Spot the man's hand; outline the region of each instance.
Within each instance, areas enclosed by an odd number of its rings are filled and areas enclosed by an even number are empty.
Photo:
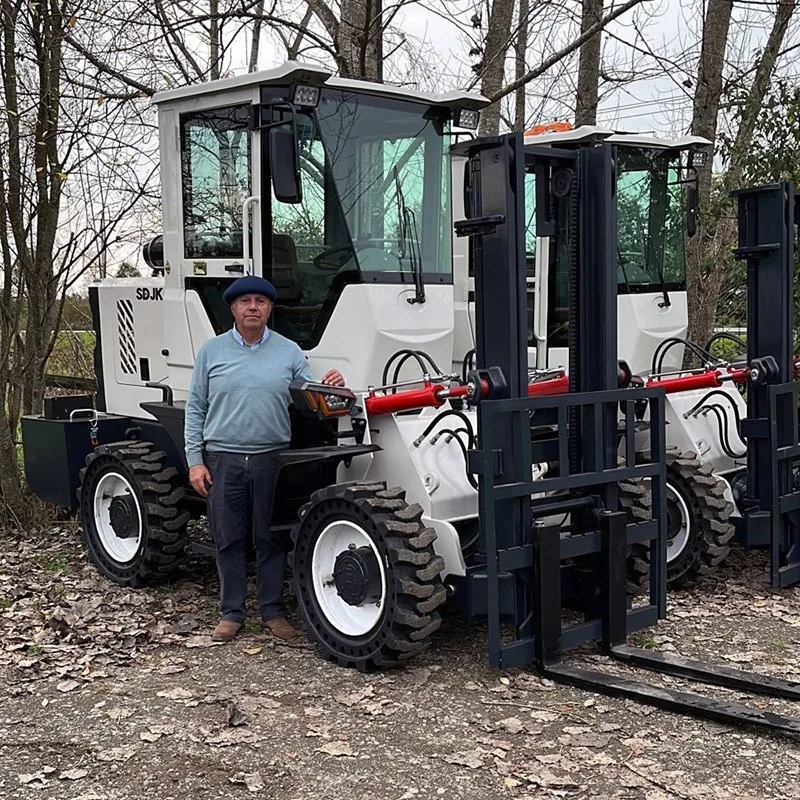
[[[209,488],[212,483],[211,474],[205,465],[198,465],[190,468],[189,473],[189,480],[194,489],[203,497],[207,497],[209,493]]]
[[[331,369],[323,375],[322,382],[325,384],[340,387],[345,386],[345,379],[339,371],[335,369]]]

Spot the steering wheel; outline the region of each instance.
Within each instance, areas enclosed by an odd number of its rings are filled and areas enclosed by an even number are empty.
[[[314,265],[317,269],[324,270],[337,271],[342,268],[347,261],[355,255],[355,249],[350,243],[345,244],[339,244],[325,250],[315,256],[312,261]]]
[[[382,272],[399,272],[402,268],[402,263],[396,254],[388,252],[383,248],[379,247],[367,247],[358,250],[358,258],[360,266],[367,271]]]

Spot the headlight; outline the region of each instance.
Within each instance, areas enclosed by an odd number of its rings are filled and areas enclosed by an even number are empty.
[[[453,116],[453,124],[457,127],[473,130],[477,129],[480,117],[480,112],[476,110],[463,108],[456,110]]]
[[[296,85],[294,88],[292,101],[294,105],[304,107],[317,107],[320,96],[320,90],[318,86]]]

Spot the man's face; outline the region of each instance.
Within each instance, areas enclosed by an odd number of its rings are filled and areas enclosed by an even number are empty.
[[[246,332],[255,333],[265,328],[272,308],[272,303],[265,295],[255,294],[248,294],[239,297],[233,301],[231,308],[238,330],[242,333]]]

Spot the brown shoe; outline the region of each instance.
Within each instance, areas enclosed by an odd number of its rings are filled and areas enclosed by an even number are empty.
[[[231,620],[222,619],[214,629],[211,635],[212,641],[219,642],[228,642],[233,640],[242,628],[242,624]]]
[[[264,628],[275,636],[282,639],[289,641],[299,638],[302,634],[297,630],[283,617],[263,620]]]

